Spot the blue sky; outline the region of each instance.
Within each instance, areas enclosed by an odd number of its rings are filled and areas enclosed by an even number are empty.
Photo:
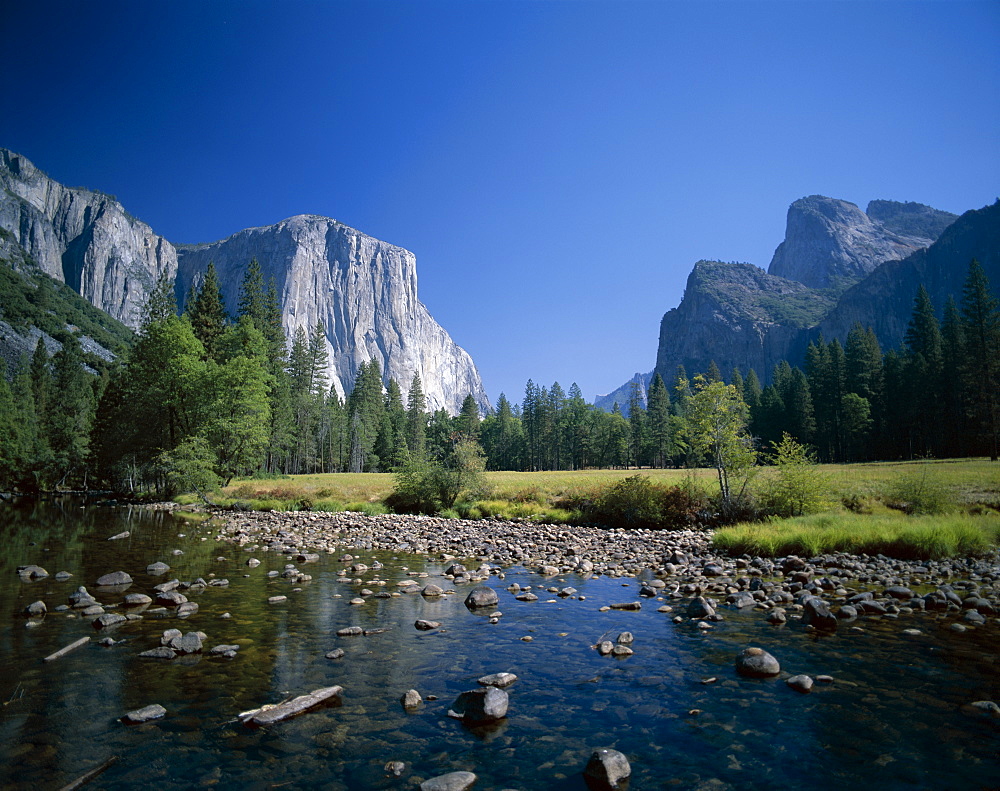
[[[115,193],[128,210],[175,243],[210,241],[301,213],[325,214],[417,254],[420,296],[437,320],[473,355],[493,401],[501,391],[520,401],[525,382],[579,384],[589,399],[654,364],[660,317],[679,302],[691,265],[700,258],[749,261],[765,268],[782,237],[787,206],[801,196],[819,193],[865,205],[873,198],[917,201],[957,213],[992,203],[1000,192],[1000,5],[996,2],[366,2],[34,2],[7,3],[0,63],[5,77],[0,141],[64,183]]]

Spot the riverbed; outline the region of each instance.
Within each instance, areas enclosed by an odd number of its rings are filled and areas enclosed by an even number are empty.
[[[522,566],[375,546],[362,531],[343,530],[316,560],[217,539],[227,533],[218,519],[125,507],[98,507],[68,499],[0,505],[5,552],[0,565],[0,601],[6,614],[0,660],[0,781],[5,789],[59,788],[114,759],[88,787],[397,789],[459,769],[477,774],[477,789],[584,789],[583,768],[595,747],[619,749],[632,765],[631,789],[783,789],[853,787],[888,789],[972,789],[1000,787],[1000,721],[971,702],[1000,700],[997,619],[957,632],[953,614],[930,612],[857,619],[829,634],[808,628],[793,615],[784,625],[771,625],[758,611],[720,606],[721,621],[681,618],[690,599],[666,585],[653,596],[638,595],[653,572],[539,574]],[[487,673],[514,672],[506,718],[474,727],[447,715],[456,698]],[[339,702],[265,728],[247,728],[239,713],[333,684],[344,687]],[[127,594],[157,595],[154,586],[200,579],[206,584],[177,588],[198,610],[180,619],[172,606],[124,607]],[[778,658],[783,671],[775,678],[751,679],[735,674],[734,657],[749,644],[764,648]],[[81,585],[111,613],[133,617],[107,629],[97,629],[80,610],[58,610]],[[203,650],[162,660],[139,656],[160,646],[168,629],[204,633]],[[466,595],[478,584],[497,591],[498,606],[477,612],[464,606]],[[632,633],[631,656],[601,656],[594,645]],[[484,578],[465,585],[442,575],[457,558]],[[127,713],[152,704],[163,706],[165,716],[139,725],[122,721]],[[785,682],[796,674],[831,678],[803,695]],[[125,570],[134,580],[127,588],[99,589],[99,576]],[[439,597],[406,592],[406,581],[443,588]],[[42,566],[50,576],[30,581],[17,574],[18,566]],[[413,688],[424,698],[416,708],[404,710],[399,698]],[[49,663],[42,659],[85,636],[86,644]],[[36,600],[46,603],[45,617],[27,618],[22,611]],[[209,653],[217,645],[239,646],[230,657]],[[336,632],[352,625],[369,634],[339,637]],[[146,573],[156,561],[171,567],[163,574]],[[417,620],[439,622],[437,629],[416,629]],[[639,610],[608,609],[636,601]],[[518,600],[527,588],[537,600]]]

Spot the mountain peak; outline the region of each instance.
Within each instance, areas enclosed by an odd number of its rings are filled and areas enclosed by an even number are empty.
[[[833,288],[841,290],[860,280],[886,261],[901,259],[933,242],[944,228],[934,231],[947,214],[918,204],[899,204],[887,201],[873,201],[874,218],[864,212],[856,205],[847,201],[814,194],[797,200],[788,209],[785,240],[777,247],[767,273],[800,282],[814,288]]]

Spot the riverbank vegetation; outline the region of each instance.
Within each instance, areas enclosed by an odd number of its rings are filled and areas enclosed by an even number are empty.
[[[853,328],[845,346],[819,338],[809,346],[804,370],[781,363],[763,388],[754,371],[730,373],[727,382],[716,368],[690,376],[679,368],[668,387],[658,372],[645,393],[636,384],[626,408],[605,412],[585,402],[578,387],[539,387],[529,380],[520,405],[500,395],[495,412],[484,416],[470,394],[457,415],[428,410],[420,379],[414,375],[404,396],[400,384],[383,376],[377,359],[362,363],[346,399],[329,382],[324,329],[298,330],[287,348],[274,284],[265,287],[259,266],[252,261],[243,282],[235,322],[227,316],[212,266],[178,315],[172,286],[164,279],[152,295],[137,339],[116,365],[95,376],[87,369],[71,332],[51,360],[43,344],[17,367],[12,383],[0,379],[0,486],[22,491],[99,486],[131,496],[188,496],[237,509],[356,510],[650,528],[678,527],[717,528],[744,522],[771,525],[832,512],[842,525],[885,525],[878,520],[997,508],[997,468],[988,462],[962,461],[951,464],[821,466],[815,462],[925,458],[946,453],[996,455],[1000,415],[1000,311],[980,266],[972,262],[960,305],[951,299],[940,323],[924,289],[918,290],[904,348],[883,353],[870,329]]]

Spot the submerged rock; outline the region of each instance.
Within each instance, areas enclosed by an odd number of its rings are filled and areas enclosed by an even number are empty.
[[[786,681],[787,685],[793,689],[801,693],[806,693],[810,692],[814,684],[813,680],[810,676],[802,674],[790,677]]]
[[[32,603],[25,607],[24,614],[30,617],[38,617],[46,614],[47,608],[43,601],[39,600]]]
[[[478,586],[469,592],[465,600],[465,604],[467,608],[472,609],[490,607],[495,607],[499,602],[499,598],[496,592],[491,588],[484,586]]]
[[[131,584],[133,581],[131,577],[127,572],[121,571],[116,571],[104,575],[98,578],[96,582],[97,586],[114,586]]]
[[[141,723],[164,717],[166,714],[166,710],[162,705],[156,704],[152,704],[142,708],[128,712],[123,719],[131,723]]]
[[[509,700],[506,692],[495,687],[489,687],[461,693],[448,711],[448,715],[472,724],[489,722],[504,718],[507,713]]]
[[[836,631],[838,624],[838,619],[829,609],[826,602],[818,596],[810,596],[803,601],[803,610],[802,622],[817,629],[825,631]]]
[[[401,696],[401,700],[402,706],[406,709],[410,709],[417,708],[422,703],[423,699],[418,691],[414,689],[410,689]]]
[[[456,771],[432,778],[421,783],[419,787],[421,791],[465,791],[470,788],[475,784],[477,777],[474,773],[463,771]]]
[[[758,647],[748,647],[740,652],[737,656],[735,662],[736,672],[743,676],[759,678],[777,676],[780,672],[780,665],[776,658],[764,650]]]
[[[344,688],[337,685],[318,689],[272,707],[265,707],[249,712],[241,716],[245,725],[261,727],[269,725],[289,719],[319,706],[324,703],[334,702],[340,698]]]
[[[598,789],[617,789],[623,786],[631,774],[631,767],[625,755],[619,751],[607,748],[600,748],[593,752],[584,770],[584,775],[590,787]]]
[[[503,688],[510,686],[518,679],[515,674],[507,672],[501,672],[483,676],[477,679],[477,683],[484,686]]]

